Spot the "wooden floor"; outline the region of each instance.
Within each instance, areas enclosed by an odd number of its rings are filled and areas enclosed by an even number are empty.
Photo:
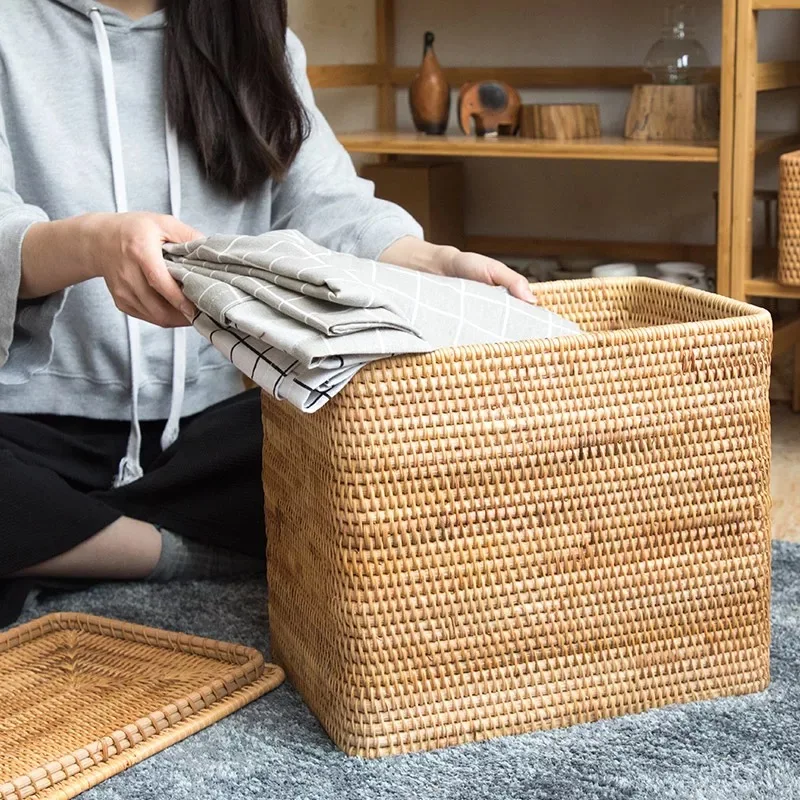
[[[773,498],[773,534],[775,538],[800,542],[800,414],[793,414],[785,403],[775,403],[772,408],[773,430],[772,492]]]

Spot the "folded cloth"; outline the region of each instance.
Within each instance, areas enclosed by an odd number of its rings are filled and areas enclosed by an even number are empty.
[[[296,231],[286,230],[255,236],[216,235],[184,244],[165,245],[165,257],[170,272],[198,310],[193,326],[261,388],[309,413],[320,408],[369,362],[395,354],[426,352],[444,347],[550,337],[579,333],[577,325],[549,311],[513,298],[505,289],[467,280],[434,275],[327,250]]]

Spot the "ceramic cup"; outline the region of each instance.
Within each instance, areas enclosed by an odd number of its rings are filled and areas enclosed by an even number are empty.
[[[545,282],[553,279],[553,273],[558,269],[558,262],[554,259],[537,258],[532,260],[525,264],[522,268],[518,268],[519,271],[531,280]]]
[[[593,277],[601,278],[620,277],[633,277],[637,276],[638,272],[636,265],[631,263],[613,263],[594,267],[592,270]]]
[[[689,286],[700,289],[708,290],[710,286],[705,267],[701,264],[690,262],[663,262],[656,265],[659,275],[662,280],[672,283]]]

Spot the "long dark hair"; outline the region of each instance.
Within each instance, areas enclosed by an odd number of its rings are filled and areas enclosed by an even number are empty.
[[[192,144],[209,179],[238,199],[244,197],[271,177],[278,180],[284,177],[308,132],[308,118],[293,82],[286,48],[287,0],[166,0],[168,24],[165,33],[165,93],[167,113],[180,138]]]

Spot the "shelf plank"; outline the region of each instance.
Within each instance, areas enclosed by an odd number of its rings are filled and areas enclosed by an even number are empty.
[[[456,88],[466,82],[495,79],[504,81],[518,88],[550,87],[607,88],[629,88],[636,84],[651,83],[650,74],[639,68],[633,67],[457,67],[444,70],[452,87]],[[309,80],[314,89],[367,86],[392,85],[399,88],[408,86],[419,68],[394,67],[376,64],[350,64],[312,65],[307,68]],[[757,69],[757,91],[771,91],[800,86],[800,61],[759,62]],[[719,82],[719,68],[712,68],[709,72],[710,82]]]
[[[494,67],[467,66],[445,68],[444,72],[450,87],[457,88],[468,82],[491,80],[503,81],[519,89],[526,88],[554,87],[603,88],[629,88],[635,84],[652,82],[651,75],[640,67],[619,67],[597,66],[568,67]],[[408,87],[420,68],[416,67],[395,67],[391,72],[392,83],[398,87]],[[716,80],[720,72],[716,70]]]
[[[306,73],[313,88],[318,89],[347,87],[370,86],[378,85],[385,81],[387,74],[386,68],[379,64],[344,64],[340,65],[331,65],[309,66]]]
[[[339,135],[340,141],[349,152],[358,153],[402,155],[595,160],[642,161],[716,163],[720,155],[717,142],[699,142],[695,143],[629,140],[622,137],[605,137],[564,141],[524,139],[517,137],[480,138],[460,135],[432,136],[409,132],[385,132],[375,131]],[[789,149],[800,143],[800,133],[763,133],[758,136],[756,150],[758,154]]]
[[[762,92],[800,87],[800,61],[772,61],[758,63],[757,67],[756,78],[757,91]]]
[[[800,299],[800,287],[792,287],[780,283],[774,278],[770,276],[759,276],[745,281],[745,292],[746,296],[769,298],[796,299]]]
[[[503,81],[519,89],[528,88],[629,88],[635,85],[652,83],[652,76],[640,67],[623,66],[499,67],[466,66],[445,68],[444,72],[450,86],[456,89],[464,83],[488,80]],[[408,87],[418,71],[418,67],[395,67],[391,73],[392,82],[399,87]],[[707,82],[720,83],[720,71],[718,67],[709,67],[707,74]]]
[[[590,88],[623,89],[642,83],[652,83],[651,74],[637,66],[538,66],[497,67],[465,66],[444,68],[445,75],[452,88],[456,89],[464,83],[487,80],[502,80],[520,89],[529,88]],[[391,67],[381,62],[372,64],[344,64],[312,65],[308,67],[308,76],[313,88],[327,88],[390,84],[397,88],[408,87],[418,71],[418,67]],[[713,83],[720,83],[720,67],[710,67],[706,79]]]
[[[757,155],[773,152],[788,150],[800,144],[800,132],[791,132],[787,133],[763,133],[757,134],[756,139],[755,151]]]
[[[753,0],[752,6],[754,10],[800,10],[800,0]]]
[[[361,153],[432,156],[611,160],[642,161],[716,162],[718,158],[718,145],[714,142],[702,143],[658,142],[626,140],[622,137],[605,137],[567,141],[534,140],[510,137],[481,138],[459,135],[435,136],[406,132],[366,132],[340,135],[340,141],[349,152]]]

